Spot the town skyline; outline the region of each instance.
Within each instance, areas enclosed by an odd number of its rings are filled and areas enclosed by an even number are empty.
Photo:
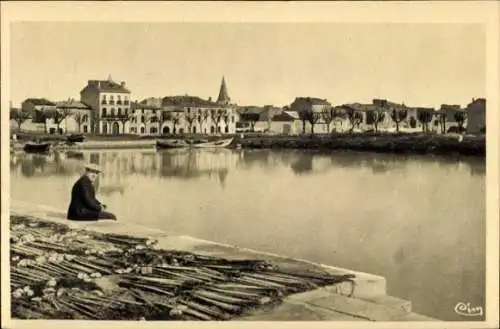
[[[132,100],[140,101],[144,98],[186,95],[217,99],[221,81],[224,76],[232,102],[242,106],[289,105],[297,97],[317,97],[335,104],[358,102],[369,103],[376,97],[413,106],[425,106],[437,108],[442,104],[466,105],[474,98],[485,97],[485,34],[481,26],[460,24],[299,24],[261,24],[91,23],[13,23],[11,31],[10,71],[11,81],[11,101],[16,107],[26,98],[45,98],[56,101],[71,98],[80,99],[79,93],[88,80],[105,80],[110,74],[116,82],[125,81],[132,92]],[[424,59],[422,48],[431,50]]]

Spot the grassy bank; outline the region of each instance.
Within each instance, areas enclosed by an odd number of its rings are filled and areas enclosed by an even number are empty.
[[[341,150],[364,151],[382,153],[417,154],[437,154],[441,155],[454,154],[473,156],[485,156],[486,147],[484,136],[465,136],[460,142],[456,136],[450,136],[423,134],[386,134],[360,133],[358,134],[338,134],[322,136],[303,136],[297,137],[275,136],[269,136],[249,137],[238,141],[242,148],[263,149],[305,149],[328,150]]]

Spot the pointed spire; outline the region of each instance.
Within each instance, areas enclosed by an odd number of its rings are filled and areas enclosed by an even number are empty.
[[[217,103],[225,105],[229,104],[230,100],[227,89],[225,81],[225,77],[223,75],[222,80],[219,95],[217,101]]]
[[[112,79],[111,74],[109,74],[108,78],[108,82],[109,80],[111,83]]]

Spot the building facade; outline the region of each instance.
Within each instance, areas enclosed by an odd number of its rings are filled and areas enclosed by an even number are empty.
[[[81,97],[81,102],[92,108],[92,121],[93,123],[92,132],[99,134],[121,134],[129,132],[131,110],[130,109],[131,92],[125,86],[125,82],[115,83],[109,76],[108,80],[88,80],[87,86],[82,89],[80,93]]]
[[[477,99],[473,99],[472,102],[467,105],[467,115],[468,119],[467,126],[467,133],[473,134],[484,133],[486,132],[486,99],[482,98]]]
[[[54,133],[58,131],[60,133],[90,133],[92,125],[92,109],[87,105],[73,99],[69,99],[65,101],[56,102],[56,111],[58,111],[62,118],[59,123],[52,117],[47,119],[46,125],[48,133]]]

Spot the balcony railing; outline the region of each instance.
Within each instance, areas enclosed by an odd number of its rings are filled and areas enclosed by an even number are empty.
[[[109,103],[110,105],[114,105],[115,103],[115,101],[114,100],[110,100]]]
[[[129,101],[125,100],[124,103],[124,105],[129,105]]]
[[[123,120],[128,119],[131,117],[127,114],[104,114],[100,117],[103,119],[119,120]]]
[[[103,105],[107,105],[107,101],[106,100],[102,100],[101,104]]]
[[[119,100],[115,103],[118,105],[122,105],[122,101],[120,100]]]

